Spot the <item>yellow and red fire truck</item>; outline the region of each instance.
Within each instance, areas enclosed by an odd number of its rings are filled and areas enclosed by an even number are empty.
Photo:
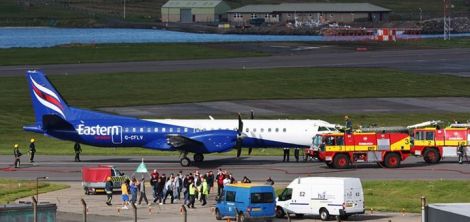
[[[400,166],[401,161],[405,160],[410,154],[411,146],[409,133],[399,132],[371,132],[363,133],[365,132],[340,133],[331,133],[319,135],[318,134],[314,140],[319,144],[313,144],[319,147],[318,156],[319,160],[324,161],[329,167],[338,168],[349,168],[353,163],[360,162],[375,162],[386,167],[392,168],[396,168]]]
[[[411,153],[417,156],[423,156],[424,161],[428,163],[437,163],[444,157],[457,157],[457,148],[463,145],[467,152],[470,151],[468,147],[469,142],[470,126],[469,124],[451,124],[448,128],[441,129],[438,127],[431,127],[417,128],[413,130],[413,137],[414,139]]]

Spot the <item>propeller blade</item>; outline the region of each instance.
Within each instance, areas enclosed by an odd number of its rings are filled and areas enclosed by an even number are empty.
[[[240,136],[243,131],[243,122],[241,116],[241,115],[242,114],[238,113],[238,127],[237,132],[239,136]]]
[[[251,155],[252,151],[252,150],[251,146],[248,150],[248,155]]]

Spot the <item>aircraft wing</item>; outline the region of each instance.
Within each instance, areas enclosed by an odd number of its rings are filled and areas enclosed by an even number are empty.
[[[202,142],[177,134],[170,134],[168,135],[167,136],[167,141],[169,144],[170,145],[176,149],[183,148],[181,147],[188,146],[202,146],[203,144]]]
[[[173,134],[167,134],[167,144],[174,148],[174,149],[184,151],[196,153],[202,153],[223,152],[227,151],[231,149],[236,145],[237,137],[237,132],[230,130],[213,130],[209,131],[199,132],[192,134],[187,135]]]

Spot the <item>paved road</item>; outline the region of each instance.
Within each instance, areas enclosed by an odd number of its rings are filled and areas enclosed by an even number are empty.
[[[267,57],[245,58],[212,59],[192,60],[166,61],[132,62],[89,64],[72,64],[31,66],[27,65],[23,66],[4,66],[0,67],[0,76],[13,75],[20,75],[24,74],[24,70],[32,68],[40,68],[49,74],[72,74],[95,73],[130,72],[157,72],[164,71],[214,69],[250,69],[284,67],[382,67],[398,69],[422,73],[432,73],[449,74],[470,77],[470,49],[462,49],[454,48],[452,49],[420,49],[416,50],[410,49],[383,51],[353,52],[355,51],[348,52],[326,51],[306,53],[299,55],[279,55]]]
[[[110,222],[125,221],[133,221],[133,214],[132,210],[119,209],[121,204],[120,195],[116,192],[113,198],[113,206],[109,207],[104,204],[105,199],[105,195],[94,195],[84,196],[80,183],[76,182],[68,183],[71,187],[67,189],[39,195],[39,200],[45,202],[56,203],[58,207],[58,211],[57,220],[62,222],[67,221],[82,221],[82,207],[80,199],[82,198],[86,201],[88,209],[88,221]],[[137,207],[138,221],[153,221],[178,222],[183,221],[183,217],[180,213],[181,201],[177,201],[173,204],[169,204],[169,199],[166,205],[161,205],[151,204],[151,206],[141,205]],[[395,222],[420,222],[420,215],[407,213],[403,215],[400,213],[391,213],[373,212],[367,211],[365,215],[355,215],[350,217],[348,221],[387,221],[391,220]],[[213,191],[209,196],[207,205],[203,206],[197,201],[195,205],[196,209],[188,209],[188,221],[206,221],[217,222],[212,210],[215,205],[215,195]],[[307,216],[303,219],[293,218],[294,221],[320,221],[318,217]],[[284,222],[288,219],[279,219],[275,218],[273,222]],[[24,201],[31,201],[30,197],[21,199]],[[147,196],[151,197],[151,192],[147,192]],[[284,183],[280,188],[285,186]]]
[[[114,107],[100,108],[100,110],[130,116],[159,116],[163,117],[196,116],[206,117],[209,115],[230,115],[239,112],[248,112],[252,109],[256,115],[265,116],[304,115],[329,114],[344,114],[346,109],[348,114],[359,113],[431,113],[454,112],[470,112],[470,98],[462,97],[423,97],[419,98],[362,98],[340,99],[303,99],[281,100],[247,100],[208,102],[176,104],[122,107]]]
[[[268,175],[278,182],[288,182],[300,176],[341,176],[358,177],[366,180],[377,179],[403,179],[407,180],[428,179],[470,179],[470,164],[458,165],[455,158],[450,158],[437,165],[427,165],[419,158],[411,157],[403,162],[402,168],[394,169],[383,169],[374,164],[359,164],[352,169],[339,170],[327,168],[324,163],[316,162],[294,162],[284,163],[280,161],[282,157],[276,156],[242,156],[241,160],[234,157],[206,155],[205,162],[188,168],[181,167],[177,156],[151,156],[145,157],[145,162],[149,170],[155,168],[164,173],[172,173],[182,170],[186,172],[198,169],[204,172],[221,168],[230,170],[235,177],[239,179],[246,176],[255,181],[264,181]],[[0,178],[30,179],[39,176],[46,176],[55,181],[81,181],[81,167],[85,165],[90,166],[101,164],[108,164],[116,166],[128,174],[132,174],[142,160],[140,156],[125,157],[95,156],[82,156],[83,162],[78,163],[72,162],[73,156],[38,156],[34,164],[25,164],[20,169],[11,168],[12,157],[3,155],[0,158]]]

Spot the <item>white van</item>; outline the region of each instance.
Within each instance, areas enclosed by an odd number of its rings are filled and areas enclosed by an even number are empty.
[[[364,205],[364,199],[362,185],[359,178],[318,177],[302,177],[293,180],[283,191],[276,200],[276,216],[280,218],[284,217],[286,213],[293,214],[297,216],[310,215],[320,215],[321,220],[327,220],[332,216],[337,216],[344,220],[350,215],[355,214],[363,214],[365,210]]]

